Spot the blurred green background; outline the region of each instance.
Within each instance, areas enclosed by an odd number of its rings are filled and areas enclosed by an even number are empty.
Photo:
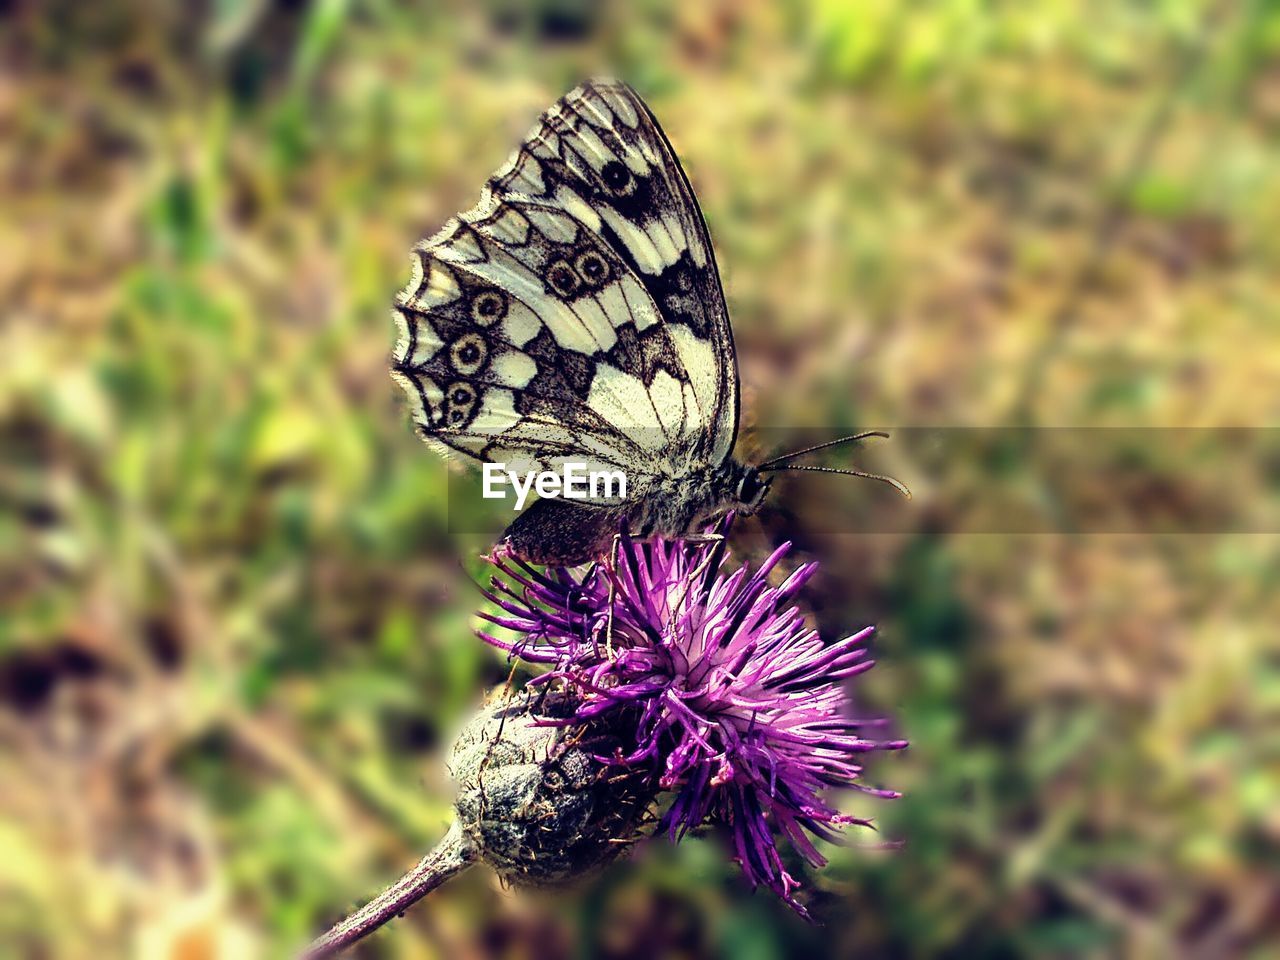
[[[399,874],[444,832],[450,795],[439,754],[484,689],[504,682],[509,668],[469,633],[477,597],[462,576],[486,542],[446,535],[445,465],[414,438],[387,369],[390,297],[406,282],[409,245],[466,205],[543,108],[591,72],[618,74],[647,96],[692,176],[715,239],[738,339],[748,426],[1267,427],[1280,419],[1280,6],[1273,2],[716,2],[705,4],[205,0],[194,4],[6,1],[0,8],[0,958],[199,960],[279,957]],[[737,528],[738,555],[753,558],[788,536],[825,564],[806,601],[826,632],[878,623],[877,668],[856,683],[860,705],[892,716],[910,751],[872,759],[869,780],[906,791],[896,803],[848,799],[881,826],[803,877],[821,927],[806,927],[765,894],[750,896],[713,840],[654,846],[573,894],[513,895],[473,870],[361,948],[362,957],[1176,957],[1280,957],[1280,543],[1274,535],[980,534],[967,510],[998,482],[1055,523],[1056,499],[999,448],[919,471],[890,443],[857,461],[895,470],[918,489],[901,534],[832,534],[830,516],[884,507],[885,490],[821,478],[779,484],[771,510]],[[1190,513],[1212,503],[1276,503],[1278,459],[1221,490],[1174,482],[1148,493]]]

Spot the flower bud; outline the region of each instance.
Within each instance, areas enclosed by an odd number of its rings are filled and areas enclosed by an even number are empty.
[[[448,767],[459,788],[455,804],[460,826],[483,860],[507,883],[518,886],[551,886],[566,883],[608,863],[635,840],[654,795],[653,778],[642,772],[605,765],[596,757],[613,755],[623,742],[604,725],[594,722],[566,724],[578,704],[570,694],[527,691],[508,700],[490,700],[462,731],[451,749]]]

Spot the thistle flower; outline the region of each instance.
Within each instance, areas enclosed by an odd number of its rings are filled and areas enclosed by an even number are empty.
[[[600,763],[631,772],[646,770],[657,788],[675,794],[657,826],[675,841],[707,822],[727,829],[734,855],[751,885],[766,885],[806,917],[778,846],[782,837],[815,868],[826,862],[811,838],[836,839],[840,827],[869,821],[843,814],[822,795],[826,788],[850,788],[890,799],[898,794],[861,785],[861,754],[904,747],[906,742],[869,739],[863,733],[884,721],[852,719],[843,681],[872,667],[862,643],[874,629],[869,627],[833,643],[825,643],[791,602],[817,569],[817,563],[803,564],[775,588],[767,579],[790,547],[784,543],[754,573],[746,565],[725,573],[727,520],[715,540],[637,543],[623,537],[616,565],[599,563],[579,575],[563,570],[538,571],[501,549],[488,559],[500,571],[485,594],[502,612],[482,617],[519,635],[512,642],[484,632],[482,638],[516,658],[549,668],[531,683],[573,693],[575,708],[562,719],[542,721],[573,726],[615,718],[611,730],[626,728],[628,742],[594,758]]]
[[[538,571],[502,549],[489,558],[499,572],[485,593],[502,611],[484,618],[519,634],[512,642],[482,632],[481,637],[514,657],[549,668],[517,696],[492,698],[464,728],[450,752],[450,769],[458,785],[456,820],[440,843],[403,877],[332,927],[300,955],[301,960],[330,958],[379,928],[454,875],[482,861],[512,884],[545,886],[563,883],[609,862],[641,834],[659,790],[673,795],[657,826],[675,840],[706,823],[724,827],[731,837],[734,854],[752,885],[767,885],[803,916],[809,915],[794,894],[799,885],[784,867],[778,839],[784,839],[814,867],[825,863],[811,837],[835,840],[842,826],[870,822],[840,813],[823,795],[826,788],[847,787],[891,799],[899,794],[861,785],[860,754],[904,747],[906,742],[868,739],[861,732],[884,721],[852,719],[842,681],[872,667],[862,643],[872,632],[869,627],[832,644],[824,643],[791,602],[818,565],[803,564],[775,588],[767,580],[790,546],[780,547],[756,570],[725,572],[727,519],[717,539],[639,544],[623,537],[616,566],[597,563],[580,575],[561,569]]]

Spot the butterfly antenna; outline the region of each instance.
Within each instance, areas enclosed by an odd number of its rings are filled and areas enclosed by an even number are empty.
[[[889,433],[881,431],[867,431],[829,441],[788,453],[770,460],[757,466],[760,471],[772,469],[777,465],[806,454],[842,444],[856,442],[872,437],[888,439]]]
[[[900,481],[891,477],[857,470],[805,465],[786,465],[774,467],[759,467],[760,471],[796,471],[819,472],[866,478],[884,483],[894,488],[906,498],[911,499],[912,495],[908,487]]]

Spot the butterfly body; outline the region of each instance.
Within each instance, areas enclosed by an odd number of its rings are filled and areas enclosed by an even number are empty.
[[[634,501],[634,506],[627,518],[629,532],[642,539],[657,535],[668,539],[701,529],[710,521],[731,510],[753,512],[763,496],[763,489],[757,493],[755,487],[759,484],[751,467],[730,458],[719,464],[696,466],[680,474],[659,475]]]
[[[616,536],[625,529],[634,539],[675,539],[702,532],[712,521],[731,511],[750,514],[758,508],[768,491],[768,481],[760,478],[754,468],[730,458],[725,463],[685,475],[668,477],[633,498],[627,505],[605,506],[555,499],[539,500],[517,518],[504,533],[503,542],[519,557],[531,562],[556,566],[566,566],[608,556]]]

